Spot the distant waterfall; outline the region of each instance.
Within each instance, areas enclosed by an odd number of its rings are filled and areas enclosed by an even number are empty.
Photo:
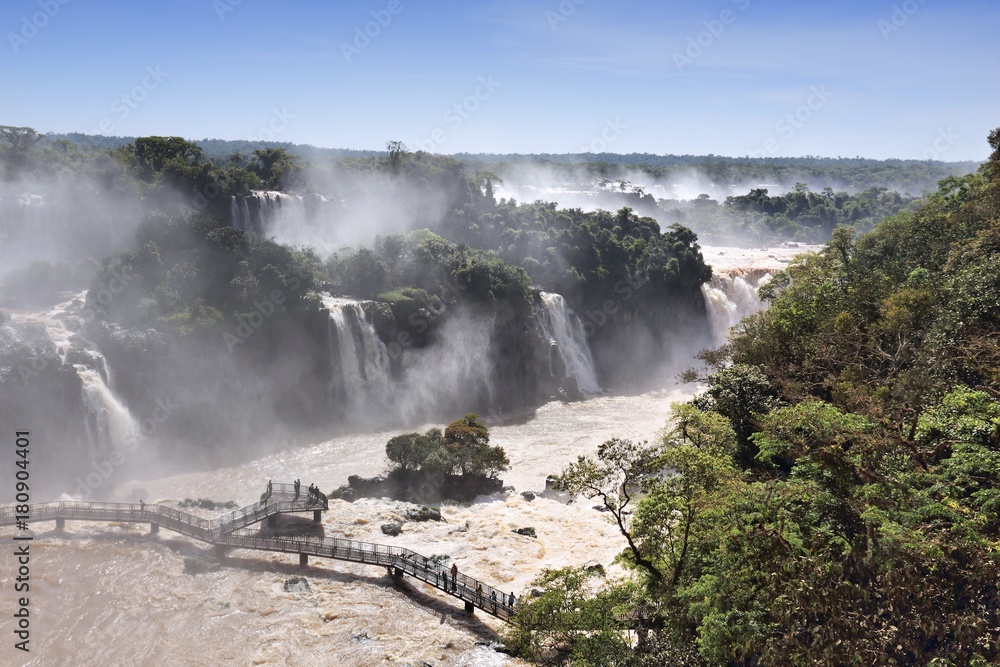
[[[580,391],[586,394],[596,394],[602,391],[598,382],[594,363],[582,324],[577,316],[567,305],[564,298],[558,294],[541,292],[542,306],[538,320],[544,336],[555,346],[566,370],[566,375],[574,378]]]
[[[759,298],[758,289],[773,277],[769,271],[758,269],[737,269],[729,271],[715,271],[709,283],[702,284],[701,288],[706,304],[715,343],[720,345],[725,343],[732,327],[739,323],[744,318],[762,311],[767,305]]]
[[[386,403],[391,389],[390,366],[388,351],[371,324],[367,321],[361,304],[350,300],[325,297],[324,304],[329,310],[329,329],[331,376],[331,396],[351,408],[369,407],[378,408]]]
[[[261,234],[268,233],[276,224],[280,216],[283,224],[296,224],[305,216],[303,197],[275,191],[250,191],[247,195],[231,197],[230,207],[231,225],[244,231]]]

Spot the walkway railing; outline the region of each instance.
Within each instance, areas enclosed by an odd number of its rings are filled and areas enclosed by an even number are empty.
[[[0,526],[14,525],[20,521],[31,522],[61,520],[136,522],[150,523],[212,544],[226,547],[295,553],[386,567],[395,576],[407,575],[418,579],[444,592],[505,621],[514,613],[510,597],[500,590],[459,572],[456,577],[429,558],[405,548],[331,537],[293,536],[266,536],[247,530],[249,526],[276,514],[329,509],[325,495],[296,494],[293,484],[275,484],[262,496],[261,501],[210,520],[179,510],[156,504],[64,501],[30,505],[26,518],[19,519],[14,506],[0,506]]]

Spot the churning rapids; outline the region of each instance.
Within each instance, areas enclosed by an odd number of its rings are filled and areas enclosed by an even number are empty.
[[[301,568],[293,555],[235,550],[216,568],[197,574],[185,573],[186,558],[211,558],[211,547],[166,531],[149,537],[147,525],[69,522],[61,535],[51,523],[34,524],[31,578],[32,650],[26,665],[389,665],[522,665],[488,646],[502,622],[485,615],[466,616],[458,602],[413,579],[396,586],[382,568],[318,559]],[[633,396],[601,395],[585,341],[575,337],[559,295],[544,295],[553,318],[546,321],[546,334],[558,347],[565,366],[590,398],[576,402],[554,402],[490,425],[491,443],[504,446],[513,466],[503,479],[516,490],[501,498],[483,498],[469,505],[444,504],[444,523],[406,521],[407,504],[385,500],[332,501],[322,524],[327,535],[405,546],[423,554],[449,556],[464,573],[520,595],[543,568],[598,562],[608,567],[623,545],[609,519],[583,498],[571,503],[540,497],[527,501],[519,492],[545,490],[545,478],[609,438],[653,439],[667,421],[670,402],[687,400],[697,388],[689,385]],[[287,482],[298,477],[327,491],[345,483],[350,474],[369,476],[385,471],[384,442],[401,430],[347,436],[292,449],[224,469],[119,484],[110,500],[176,503],[184,498],[208,498],[246,505],[256,500],[270,479]],[[343,383],[362,383],[371,398],[388,390],[376,343],[363,325],[355,304],[330,301],[331,326],[354,333],[339,338]],[[737,318],[763,306],[749,295],[768,271],[740,272],[729,266],[704,291],[717,336]],[[114,411],[113,383],[98,361],[78,367],[95,406],[104,406],[108,421],[95,422],[94,448],[102,448],[106,430],[131,428],[126,415]],[[310,591],[286,592],[283,583],[292,576],[306,577]],[[382,535],[381,524],[398,521],[404,529],[398,538]],[[0,614],[0,636],[13,637],[11,614]],[[4,565],[0,586],[12,596],[11,569]],[[769,264],[743,267],[775,270],[785,258],[774,256]],[[537,540],[512,532],[530,525],[537,533]],[[0,539],[10,540],[13,529],[0,529]],[[212,518],[223,511],[200,512]]]

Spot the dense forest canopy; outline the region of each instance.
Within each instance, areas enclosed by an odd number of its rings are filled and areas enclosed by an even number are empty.
[[[599,366],[633,379],[665,351],[621,342],[642,323],[659,336],[679,322],[704,323],[700,286],[711,278],[697,236],[826,241],[820,252],[799,258],[762,290],[771,308],[743,322],[722,349],[702,353],[704,393],[675,408],[671,422],[656,443],[614,438],[563,471],[561,489],[597,501],[621,533],[626,579],[606,581],[598,568],[549,570],[536,583],[537,595],[523,597],[506,639],[512,650],[541,663],[587,665],[988,664],[1000,658],[1000,521],[1000,277],[1000,130],[988,137],[993,154],[974,174],[955,175],[950,164],[707,159],[719,179],[768,179],[784,168],[825,170],[856,192],[796,185],[782,195],[759,186],[717,202],[706,194],[689,201],[655,200],[610,161],[581,167],[616,205],[611,212],[496,196],[505,176],[505,161],[411,153],[394,141],[384,153],[330,156],[274,145],[225,146],[175,137],[145,137],[93,147],[6,126],[0,136],[3,166],[3,241],[37,259],[6,272],[1,283],[6,305],[31,306],[89,279],[87,330],[112,362],[130,366],[116,381],[131,403],[151,403],[159,386],[185,399],[170,427],[190,429],[201,443],[284,424],[329,427],[331,371],[313,362],[333,347],[321,293],[364,299],[372,325],[397,335],[416,319],[422,327],[411,348],[432,345],[435,327],[455,313],[476,314],[502,332],[489,345],[510,378],[526,377],[531,321],[542,290],[561,293],[578,312],[598,312],[603,319],[589,340]],[[440,196],[434,203],[413,199],[410,229],[370,229],[370,239],[324,252],[232,226],[231,204],[262,189],[329,194],[331,225],[359,226],[365,209],[424,190]],[[488,445],[484,426],[471,413],[441,432],[411,433],[390,442],[386,454],[402,468],[495,475],[509,465],[503,451]],[[45,355],[44,382],[22,392],[12,371],[3,378],[24,411],[58,388],[67,405],[79,399],[55,350],[21,341],[3,348],[2,364],[9,370]],[[117,227],[100,214],[63,215],[76,204],[103,200],[134,203],[131,226]],[[936,191],[918,200],[877,184],[883,168],[903,182],[941,181]],[[651,160],[627,164],[649,174],[694,163]],[[271,391],[269,410],[247,415],[247,398]],[[244,410],[222,424],[223,405]],[[185,394],[193,385],[221,403]],[[113,299],[101,297],[118,280]]]
[[[177,137],[109,137],[78,135],[41,135],[32,128],[6,127],[0,139],[2,233],[24,259],[20,265],[0,266],[0,272],[24,267],[33,259],[79,261],[80,255],[97,260],[110,249],[125,249],[136,220],[152,210],[172,215],[192,210],[231,222],[231,201],[261,190],[319,194],[331,202],[346,202],[341,211],[328,211],[334,227],[356,230],[341,236],[341,245],[371,244],[380,227],[397,232],[427,227],[452,242],[493,251],[523,267],[534,279],[549,258],[539,256],[544,249],[574,253],[587,238],[566,239],[564,230],[603,209],[616,212],[627,206],[640,216],[654,219],[663,230],[676,223],[696,232],[704,243],[773,243],[783,240],[824,243],[836,226],[849,225],[865,231],[883,217],[908,209],[922,192],[933,190],[938,180],[970,172],[973,164],[918,161],[880,161],[857,159],[777,158],[760,159],[680,156],[540,156],[441,156],[409,151],[399,142],[388,142],[386,151],[333,150],[275,142],[188,140]],[[546,200],[559,198],[541,191],[524,204],[497,195],[498,189],[519,179],[525,183],[566,180],[599,196],[581,212],[571,206],[560,212]],[[718,200],[706,194],[686,201],[653,194],[650,184],[682,177],[693,169],[705,185],[726,192],[747,182],[747,189]],[[356,224],[389,200],[412,201],[406,216],[392,211],[365,237]],[[52,213],[44,225],[18,223],[26,214],[39,215],[46,208]],[[571,263],[593,261],[579,256],[564,261]],[[545,167],[544,175],[523,167]],[[544,244],[526,254],[525,246]],[[407,220],[393,227],[392,218]]]
[[[610,440],[592,457],[582,457],[563,472],[562,487],[600,502],[620,528],[624,549],[619,559],[634,576],[606,582],[592,569],[567,568],[546,572],[535,584],[538,596],[525,598],[506,639],[520,654],[549,665],[722,665],[893,664],[988,665],[1000,659],[1000,339],[1000,132],[990,134],[991,160],[975,174],[948,180],[916,210],[889,217],[864,236],[840,227],[820,253],[801,257],[763,289],[771,308],[744,321],[721,350],[705,353],[707,390],[690,403],[674,406],[673,419],[657,443]]]

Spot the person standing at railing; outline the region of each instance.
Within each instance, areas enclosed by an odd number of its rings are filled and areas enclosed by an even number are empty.
[[[477,583],[476,592],[477,603],[482,607],[483,593],[482,584]]]
[[[496,613],[497,609],[497,594],[495,590],[494,589],[491,593],[491,599],[493,612]]]
[[[510,592],[508,603],[508,605],[512,610],[515,604],[515,596],[513,592]]]
[[[443,588],[446,592],[448,588],[448,575],[447,571],[442,571],[441,575],[443,579]]]
[[[452,592],[455,592],[457,588],[457,582],[458,570],[457,563],[453,563],[451,568],[452,580]]]

